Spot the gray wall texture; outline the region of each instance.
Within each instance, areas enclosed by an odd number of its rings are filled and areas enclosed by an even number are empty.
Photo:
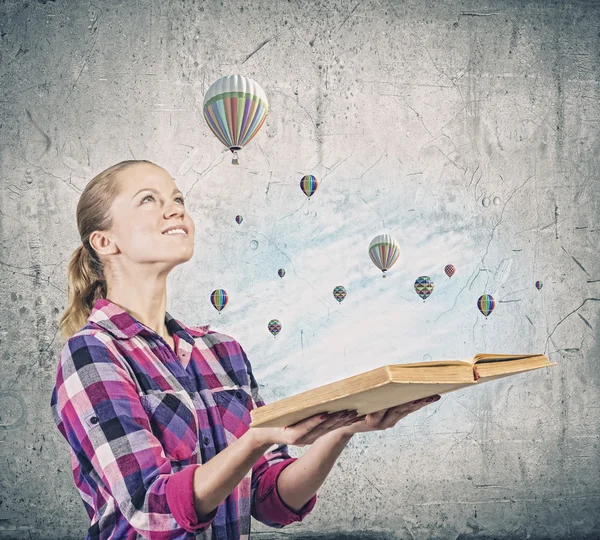
[[[475,538],[600,538],[600,399],[599,332],[600,4],[589,1],[303,1],[127,1],[5,0],[0,3],[0,299],[0,539],[81,539],[89,523],[72,480],[67,446],[53,424],[49,404],[61,344],[56,323],[66,304],[68,258],[79,243],[74,212],[81,189],[98,172],[122,159],[149,159],[171,171],[196,222],[196,249],[193,259],[169,275],[169,312],[189,324],[208,324],[235,337],[247,351],[267,402],[393,361],[467,357],[477,352],[546,352],[557,366],[451,394],[386,431],[355,435],[321,490],[318,503],[310,517],[279,532],[254,522],[256,538],[468,539]],[[209,130],[202,116],[202,97],[212,81],[234,72],[254,78],[265,90],[271,107],[260,134],[242,151],[238,168]],[[401,257],[384,281],[366,253],[371,238],[386,231],[397,238]],[[425,304],[415,293],[412,283],[422,273],[431,276],[437,287]],[[219,315],[208,302],[214,288],[227,289],[231,302]],[[477,311],[476,300],[483,293],[493,294],[498,305],[487,320]],[[309,202],[299,189],[303,174],[314,174],[322,183]],[[345,285],[349,296],[339,305],[331,293],[335,285]],[[266,326],[271,318],[282,320],[282,332],[273,339]],[[449,262],[458,269],[450,280],[442,272]]]

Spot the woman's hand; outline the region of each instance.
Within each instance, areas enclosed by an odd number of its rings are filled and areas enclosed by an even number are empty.
[[[358,417],[356,411],[342,411],[330,414],[326,413],[315,415],[290,426],[281,428],[267,428],[263,427],[251,428],[252,434],[260,444],[287,444],[301,447],[312,443],[320,437],[333,431],[337,434],[343,434],[352,435],[356,433],[383,430],[394,426],[401,419],[427,405],[440,399],[441,395],[432,396]]]
[[[312,443],[320,437],[332,431],[345,427],[349,427],[357,416],[356,411],[341,411],[333,414],[324,413],[312,416],[293,425],[281,428],[262,427],[252,428],[249,429],[259,444],[287,444],[301,447]]]
[[[387,409],[385,409],[355,418],[350,425],[340,426],[339,431],[343,433],[351,435],[356,433],[383,430],[393,427],[397,422],[405,417],[409,414],[418,410],[423,407],[440,399],[441,395],[435,395],[411,402]]]

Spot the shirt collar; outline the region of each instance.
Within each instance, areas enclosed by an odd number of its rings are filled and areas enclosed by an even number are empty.
[[[125,310],[109,300],[102,298],[96,300],[88,319],[88,321],[104,329],[118,339],[128,339],[138,334],[149,335],[155,334],[155,332],[133,317]],[[167,311],[165,314],[165,323],[170,334],[176,334],[191,345],[195,343],[194,338],[204,336],[208,331],[210,325],[189,327],[171,316]]]

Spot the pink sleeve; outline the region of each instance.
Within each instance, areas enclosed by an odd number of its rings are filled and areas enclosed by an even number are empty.
[[[183,529],[189,532],[195,532],[199,530],[208,528],[214,519],[218,509],[218,506],[207,516],[200,522],[195,511],[193,491],[193,484],[194,472],[201,465],[190,465],[175,473],[168,479],[166,486],[166,499],[170,510],[174,518]]]
[[[277,489],[277,480],[279,475],[283,469],[299,458],[288,458],[271,466],[263,473],[258,482],[255,497],[255,508],[256,518],[260,521],[275,527],[282,527],[296,521],[300,521],[312,510],[316,503],[317,493],[297,512],[288,507],[281,498]]]

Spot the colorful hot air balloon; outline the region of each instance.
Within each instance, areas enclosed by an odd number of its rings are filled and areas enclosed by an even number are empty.
[[[449,265],[446,265],[444,270],[447,276],[450,278],[454,275],[455,271],[455,267],[451,264],[447,264]]]
[[[228,295],[226,291],[222,289],[215,289],[211,294],[210,299],[212,304],[218,312],[221,312],[223,308],[227,305],[229,299]]]
[[[232,164],[239,164],[237,152],[247,145],[258,132],[265,121],[268,110],[268,101],[265,93],[255,80],[240,75],[231,75],[220,78],[209,87],[204,97],[203,108],[204,117],[209,127],[214,134],[233,154]]]
[[[347,294],[347,293],[346,289],[342,286],[336,286],[333,290],[333,294],[335,299],[340,303],[344,300]]]
[[[492,296],[488,294],[484,294],[477,300],[477,305],[481,313],[487,318],[493,310],[495,306],[495,300]]]
[[[241,215],[237,215],[235,218],[235,221],[238,223],[236,224],[241,224],[243,221],[243,217]]]
[[[417,278],[414,284],[415,292],[425,301],[430,296],[434,289],[434,284],[429,276],[421,276]]]
[[[278,270],[278,274],[280,278],[283,278],[285,275],[286,274],[285,269],[281,268]]]
[[[539,291],[543,286],[543,285],[542,281],[536,281],[535,284],[536,287]]]
[[[300,181],[300,187],[309,200],[316,190],[318,186],[318,181],[314,175],[304,175]]]
[[[268,324],[268,329],[272,334],[275,337],[281,330],[282,326],[279,320],[275,319],[272,319]]]
[[[374,238],[369,245],[369,255],[374,264],[380,269],[382,270],[384,279],[386,276],[386,271],[392,267],[398,259],[400,252],[399,246],[394,238],[387,234],[382,234]]]

